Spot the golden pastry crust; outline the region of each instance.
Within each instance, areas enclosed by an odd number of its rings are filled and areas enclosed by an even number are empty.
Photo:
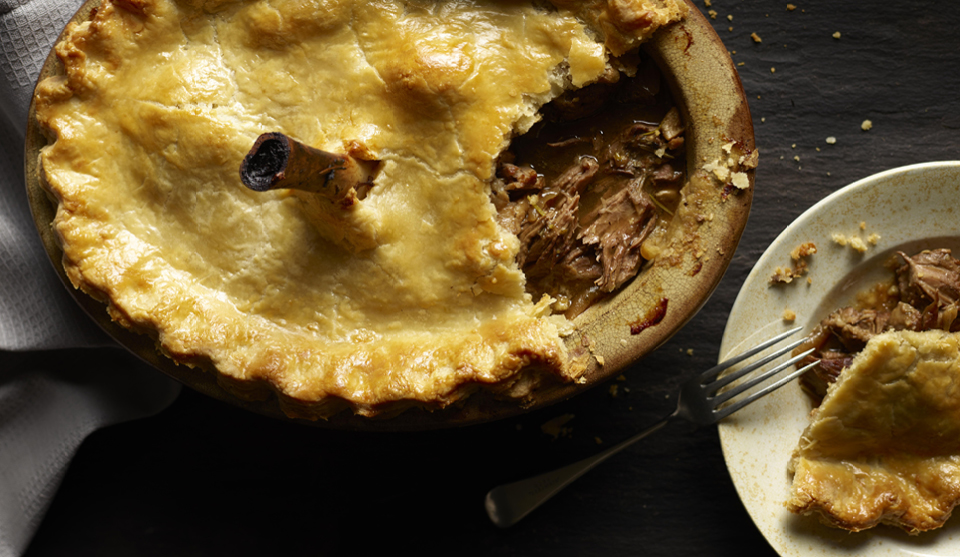
[[[481,386],[522,400],[543,376],[574,381],[581,367],[571,365],[560,334],[568,324],[524,292],[524,277],[516,266],[517,239],[497,225],[488,190],[496,158],[513,136],[536,122],[538,108],[568,87],[587,85],[606,70],[608,53],[585,21],[567,9],[545,10],[534,3],[313,0],[232,1],[106,0],[89,21],[71,25],[57,49],[65,74],[38,85],[35,114],[51,142],[40,154],[40,180],[60,204],[54,226],[63,246],[65,270],[75,286],[107,303],[110,316],[128,328],[156,336],[159,348],[177,362],[217,370],[225,387],[241,396],[261,396],[265,388],[277,392],[288,415],[321,419],[345,407],[371,416],[395,406],[446,407]],[[376,247],[353,254],[312,226],[308,207],[288,192],[250,192],[239,183],[239,164],[259,133],[277,130],[319,149],[342,152],[345,142],[361,145],[384,163],[373,190],[348,213],[349,227],[375,239]],[[666,20],[618,29],[617,44],[642,40]],[[612,1],[597,12],[610,22],[614,12],[636,13]],[[660,2],[639,2],[634,8],[662,13]]]
[[[634,48],[659,28],[677,20],[686,15],[688,8],[686,4],[672,0],[550,0],[554,5],[573,11],[586,21],[603,36],[606,48],[618,56]]]
[[[937,331],[918,332],[902,331],[876,335],[828,390],[822,404],[813,413],[811,423],[803,434],[791,465],[794,472],[793,492],[787,506],[795,513],[819,515],[825,523],[857,532],[886,522],[914,534],[942,526],[960,499],[960,335]]]

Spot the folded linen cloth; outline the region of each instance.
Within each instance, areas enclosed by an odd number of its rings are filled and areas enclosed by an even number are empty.
[[[77,448],[88,434],[103,426],[152,414],[166,407],[179,393],[179,385],[134,358],[121,355],[117,346],[80,310],[57,276],[41,244],[29,210],[24,183],[24,136],[30,100],[39,71],[57,36],[83,0],[0,0],[0,139],[0,557],[16,557],[24,552]]]

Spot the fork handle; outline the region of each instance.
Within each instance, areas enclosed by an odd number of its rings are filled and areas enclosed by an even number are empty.
[[[498,526],[504,528],[511,526],[590,470],[622,450],[663,427],[677,415],[676,411],[644,430],[612,447],[595,455],[555,470],[512,483],[500,485],[486,494],[485,507],[490,520]]]

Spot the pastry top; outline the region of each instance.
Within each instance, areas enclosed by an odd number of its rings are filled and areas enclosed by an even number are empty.
[[[488,189],[497,157],[512,137],[535,123],[539,107],[566,89],[591,83],[607,69],[609,53],[601,32],[616,14],[662,13],[661,1],[592,3],[590,18],[565,8],[546,9],[539,3],[324,0],[224,1],[106,0],[89,21],[71,25],[57,49],[65,74],[41,82],[36,96],[37,118],[51,142],[40,154],[41,181],[60,204],[54,226],[62,244],[66,271],[75,286],[106,302],[113,318],[131,329],[156,335],[159,348],[178,362],[215,369],[227,387],[276,391],[289,414],[312,418],[327,416],[346,405],[368,416],[399,402],[441,407],[463,397],[478,383],[521,398],[541,376],[577,379],[560,336],[567,323],[524,292],[524,277],[515,264],[518,241],[496,223]],[[237,169],[258,135],[276,130],[326,152],[360,147],[383,163],[372,190],[331,228],[360,231],[374,239],[372,249],[350,251],[310,219],[310,204],[285,191],[257,193],[242,187]],[[641,41],[660,24],[626,24],[611,41]],[[676,20],[684,5],[670,1]]]
[[[658,29],[673,22],[686,15],[688,8],[686,4],[673,0],[550,0],[553,5],[575,12],[604,38],[605,47],[615,56],[619,56],[637,46]]]
[[[937,330],[924,332],[901,331],[884,333],[873,337],[829,389],[821,405],[813,411],[811,422],[803,434],[791,465],[795,471],[793,495],[787,505],[795,512],[817,512],[830,524],[852,530],[862,530],[882,522],[898,526],[913,533],[941,526],[960,499],[960,335]]]

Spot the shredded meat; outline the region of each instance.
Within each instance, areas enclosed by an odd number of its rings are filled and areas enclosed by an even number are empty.
[[[866,342],[875,335],[883,332],[889,319],[889,312],[870,309],[859,310],[851,307],[845,307],[833,313],[824,320],[821,325],[828,329],[838,337],[844,345],[851,349],[860,350]]]
[[[909,256],[902,252],[897,253],[904,263],[895,270],[897,297],[892,300],[892,309],[843,307],[827,316],[801,346],[796,349],[797,354],[813,347],[816,352],[797,364],[799,368],[817,359],[821,362],[801,379],[801,385],[818,401],[823,397],[829,384],[835,381],[843,369],[849,366],[854,356],[863,349],[870,338],[885,331],[898,330],[920,331],[938,329],[956,332],[960,329],[960,322],[957,318],[960,293],[960,261],[954,259],[949,249],[938,249]]]
[[[518,235],[522,247],[516,259],[529,278],[540,278],[549,275],[557,264],[562,262],[577,241],[578,211],[581,192],[597,173],[599,166],[596,160],[584,157],[556,180],[549,191],[541,190],[540,195],[531,195],[525,198],[521,204],[527,207]]]
[[[657,216],[653,204],[646,193],[641,190],[642,179],[634,179],[629,182],[625,188],[603,201],[600,207],[587,216],[586,221],[590,223],[577,237],[586,245],[593,246],[600,254],[599,259],[603,268],[603,273],[595,282],[602,292],[611,292],[617,289],[638,272],[643,260],[640,253],[640,246],[657,223]]]
[[[599,297],[618,290],[639,272],[644,262],[641,252],[642,244],[678,204],[685,179],[683,156],[683,122],[677,109],[663,103],[659,72],[653,63],[642,63],[632,79],[611,68],[599,82],[562,96],[542,108],[543,123],[520,138],[501,156],[491,194],[501,226],[518,236],[521,245],[517,260],[528,280],[528,288],[536,297],[545,294],[571,301],[567,316],[574,316]],[[622,116],[625,102],[633,106],[656,106],[662,116],[652,122]],[[521,161],[523,152],[538,153]],[[595,122],[607,122],[598,131]]]
[[[897,270],[897,279],[902,301],[913,306],[925,305],[934,301],[946,305],[954,305],[960,297],[960,263],[951,256],[951,252],[948,248],[922,252],[912,257],[907,256],[902,252],[897,252],[904,260],[904,265]]]

